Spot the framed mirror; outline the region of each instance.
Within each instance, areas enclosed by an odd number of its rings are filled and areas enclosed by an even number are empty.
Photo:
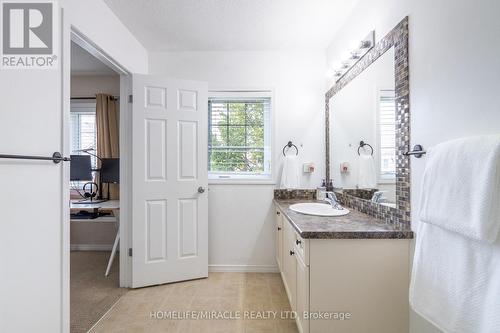
[[[408,18],[406,17],[383,38],[341,77],[336,82],[325,94],[326,180],[332,180],[334,189],[341,203],[405,229],[410,227],[410,159],[404,153],[409,150],[410,130],[408,45]]]

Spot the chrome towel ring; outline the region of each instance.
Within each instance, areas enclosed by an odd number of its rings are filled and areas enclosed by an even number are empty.
[[[298,155],[298,151],[299,153],[297,146],[292,143],[292,141],[289,141],[283,148],[283,155],[286,156],[286,154],[285,150],[288,148],[294,147],[296,151],[296,155]]]
[[[364,142],[365,141],[360,141],[360,143],[358,149],[358,155],[362,155],[360,153],[360,149],[366,147],[364,146],[368,146],[371,150],[371,155],[373,156],[374,151],[373,147],[369,144]]]

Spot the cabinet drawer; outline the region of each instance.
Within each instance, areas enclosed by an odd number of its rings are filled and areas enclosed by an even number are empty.
[[[275,220],[276,227],[280,227],[280,228],[282,227],[282,223],[283,221],[282,216],[280,210],[276,209],[276,213]]]
[[[303,239],[296,231],[294,235],[295,236],[294,243],[294,245],[295,251],[302,261],[306,266],[309,266],[309,242],[307,239]]]

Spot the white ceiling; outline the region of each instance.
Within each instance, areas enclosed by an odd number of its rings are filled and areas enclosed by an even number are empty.
[[[104,0],[112,10],[144,46],[150,51],[207,51],[254,50],[325,49],[337,30],[348,16],[357,0],[139,0]]]
[[[71,42],[71,75],[118,75],[118,74],[89,53],[76,44],[77,43]]]

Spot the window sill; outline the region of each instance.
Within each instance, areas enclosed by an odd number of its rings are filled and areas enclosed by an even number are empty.
[[[208,180],[208,184],[211,185],[276,185],[276,181],[272,179],[259,179],[229,178],[221,179],[213,178],[209,178]]]
[[[396,181],[394,180],[380,180],[376,182],[378,183],[376,184],[383,185],[396,185]]]

